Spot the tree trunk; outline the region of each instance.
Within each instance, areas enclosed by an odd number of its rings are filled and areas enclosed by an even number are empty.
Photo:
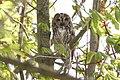
[[[49,36],[49,31],[45,31],[44,28],[46,28],[39,24],[47,24],[48,30],[50,28],[49,23],[49,0],[37,0],[37,10],[38,8],[37,13],[37,30],[38,44],[38,50],[39,54],[42,54],[41,50],[42,52],[41,48],[42,50],[42,46],[43,47],[49,48],[50,47],[49,43],[49,39],[50,35]]]
[[[20,24],[21,22],[19,29],[18,40],[18,44],[20,44],[19,50],[21,51],[22,50],[23,40],[23,36],[24,38],[23,34],[24,30],[23,31],[24,25],[23,27],[24,19],[25,11],[26,5],[26,1],[23,1],[23,5],[22,8],[21,6],[22,10],[20,14],[21,15],[20,20]],[[19,69],[20,77],[21,80],[24,80],[24,77],[23,70]],[[21,62],[21,56],[19,55],[17,55],[18,60]]]
[[[93,34],[91,30],[90,31],[90,51],[98,52],[96,51],[98,51],[99,43],[99,36],[97,34]],[[95,67],[96,63],[95,65],[96,59],[95,61],[95,56],[93,56],[93,57],[90,64],[88,65],[87,74],[87,80],[94,80],[95,79],[94,74],[95,76],[94,72],[95,74],[95,69],[96,65]],[[95,10],[99,12],[100,10],[100,4],[101,0],[93,0],[93,10]]]
[[[38,46],[38,52],[39,54],[38,55],[50,56],[50,54],[43,51],[48,50],[49,52],[50,48],[50,32],[49,17],[49,0],[37,0],[37,32]],[[47,57],[39,57],[35,60],[40,64],[38,65],[43,64],[45,64],[49,66],[52,66],[52,68],[54,64],[53,60]]]

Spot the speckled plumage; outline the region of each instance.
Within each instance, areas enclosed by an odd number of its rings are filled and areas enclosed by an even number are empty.
[[[64,13],[59,13],[55,14],[55,15],[52,22],[53,35],[54,43],[59,43],[64,45],[65,47],[68,43],[69,44],[70,41],[74,35],[74,32],[72,23],[70,18],[69,15],[68,15]]]
[[[55,15],[52,21],[53,38],[53,43],[56,44],[62,44],[66,49],[66,55],[65,68],[68,69],[68,73],[71,66],[71,57],[73,57],[73,51],[74,53],[73,49],[70,49],[70,41],[74,38],[75,34],[73,27],[72,21],[71,20],[69,16],[70,15],[68,15],[64,13],[59,13],[55,14]],[[66,69],[65,72],[66,74]]]

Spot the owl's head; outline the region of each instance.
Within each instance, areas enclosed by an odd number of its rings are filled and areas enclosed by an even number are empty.
[[[64,13],[59,13],[55,14],[55,15],[53,19],[53,25],[56,25],[58,27],[66,26],[70,24],[71,23],[71,19],[70,19],[69,15],[68,15]]]

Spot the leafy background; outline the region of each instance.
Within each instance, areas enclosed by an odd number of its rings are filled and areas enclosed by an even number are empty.
[[[99,35],[100,40],[99,45],[100,43],[100,48],[104,49],[104,51],[89,51],[89,46],[91,42],[87,39],[86,38],[87,43],[84,43],[84,46],[80,44],[83,44],[80,39],[79,39],[77,43],[76,44],[76,50],[78,50],[78,52],[76,52],[75,62],[75,66],[73,66],[73,70],[78,73],[76,73],[76,78],[79,78],[81,74],[83,78],[85,78],[86,66],[90,64],[95,64],[96,68],[94,73],[94,77],[98,80],[119,80],[120,66],[120,59],[119,55],[120,51],[120,34],[116,33],[119,32],[120,14],[120,0],[112,0],[110,3],[109,0],[105,6],[104,13],[92,9],[88,12],[84,9],[83,5],[79,4],[80,2],[76,0],[73,0],[73,5],[70,6],[73,8],[73,12],[72,19],[80,17],[78,18],[82,19],[74,24],[74,28],[76,32],[77,33],[81,32],[86,26],[90,25],[92,27],[88,27],[92,32],[95,35]],[[22,0],[0,0],[0,54],[2,57],[6,57],[14,60],[18,60],[18,55],[20,56],[23,63],[28,62],[33,65],[37,67],[38,67],[38,63],[34,60],[38,55],[37,56],[38,51],[37,34],[37,18],[36,14],[37,10],[36,8],[37,4],[35,0],[27,0],[27,4],[24,5],[24,1]],[[0,80],[6,79],[7,80],[19,80],[19,71],[18,66],[12,65],[2,61],[0,61]],[[47,80],[50,80],[55,77],[46,77],[40,74],[31,72],[29,70],[25,72],[24,76],[27,80],[31,77],[33,79]],[[65,56],[65,50],[63,46],[62,45],[58,45],[57,44],[56,49],[58,49],[62,56]],[[23,41],[22,45],[19,43],[20,27],[21,25],[23,28]],[[23,17],[21,13],[21,7],[23,7],[26,5],[25,13],[23,23],[21,21],[21,17]],[[52,54],[51,50],[49,49],[43,48],[44,53],[47,53]],[[50,12],[55,12],[56,7],[52,6],[51,6],[50,10],[52,11]],[[80,13],[81,10],[85,12],[89,17],[84,17],[82,13]],[[91,63],[92,60],[94,56],[95,56],[96,63]],[[54,18],[52,13],[50,13],[50,14],[50,19]],[[88,39],[89,32],[90,31],[85,30],[86,31]],[[54,2],[50,1],[52,2],[49,2],[50,5],[54,4]],[[47,26],[48,25],[40,24],[39,25]],[[83,34],[80,38],[84,38],[83,37],[84,35]],[[112,31],[113,27],[115,31],[115,32]],[[89,24],[89,20],[91,21],[90,24]],[[44,30],[48,30],[47,28]],[[56,57],[57,59],[60,57]],[[104,38],[103,40],[101,39]]]

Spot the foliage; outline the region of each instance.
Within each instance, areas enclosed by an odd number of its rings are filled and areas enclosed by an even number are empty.
[[[78,17],[81,19],[79,23],[74,24],[76,31],[78,30],[79,34],[82,27],[83,30],[86,26],[87,27],[86,31],[91,30],[94,35],[98,35],[100,39],[105,37],[105,41],[101,41],[104,42],[102,46],[98,46],[103,49],[105,50],[103,51],[96,51],[98,52],[93,51],[89,51],[89,44],[94,43],[90,41],[89,41],[83,45],[81,45],[81,39],[77,40],[76,42],[80,41],[79,42],[79,45],[76,45],[76,49],[80,49],[78,50],[80,51],[76,52],[73,63],[76,65],[72,67],[74,71],[75,69],[77,79],[80,74],[84,79],[86,76],[87,68],[89,64],[94,64],[96,65],[96,69],[94,73],[94,78],[98,80],[119,80],[120,78],[120,74],[119,76],[120,70],[120,56],[119,58],[120,52],[120,36],[118,33],[114,34],[112,32],[113,27],[115,31],[119,31],[120,27],[119,25],[120,23],[120,0],[116,2],[115,3],[116,0],[112,3],[112,2],[107,6],[105,10],[104,15],[100,12],[92,9],[88,12],[85,10],[82,1],[79,5],[79,1],[75,0],[73,0],[74,4],[75,5],[71,5],[73,9],[74,13],[72,17],[73,18]],[[37,33],[37,26],[44,28],[40,31],[49,31],[49,28],[47,24],[43,23],[36,24],[37,21],[36,12],[38,10],[36,6],[37,4],[35,0],[26,0],[26,6],[24,6],[24,0],[4,0],[0,5],[0,55],[3,57],[7,57],[13,60],[18,60],[18,54],[21,58],[21,62],[24,63],[29,63],[35,66],[36,67],[38,67],[38,63],[35,60],[38,55],[37,48],[38,43],[37,42],[37,37],[39,37],[35,34]],[[13,64],[9,64],[5,62],[0,61],[0,80],[6,79],[7,80],[16,79],[14,80],[19,80],[19,77],[15,71],[18,67]],[[51,80],[55,77],[46,77],[38,73],[33,73],[28,70],[24,76],[27,80],[29,76],[33,79]],[[61,44],[54,44],[54,46],[55,50],[63,56],[65,56],[66,52],[66,51],[65,47]],[[51,52],[51,49],[42,47],[42,53],[47,54],[54,54],[54,52]],[[19,41],[20,27],[22,24],[23,33],[22,42],[20,45]],[[81,11],[82,11],[86,12],[89,17],[86,17],[81,15]],[[25,15],[23,16],[20,9],[22,8],[25,7]],[[50,9],[55,10],[54,3],[50,2],[50,5],[52,5]],[[52,58],[58,59],[62,56],[57,56],[57,58],[55,54]],[[62,70],[64,63],[58,63]],[[91,63],[93,57],[94,59],[95,57],[95,63]],[[23,23],[21,21],[21,17],[22,17],[24,18]],[[82,37],[79,38],[82,38],[84,35],[80,34]],[[100,40],[99,44],[102,44]],[[61,71],[59,68],[58,72]],[[43,69],[47,67],[42,67]],[[114,5],[116,6],[112,6],[112,4]],[[49,57],[47,58],[51,58],[51,56]],[[52,13],[49,14],[52,15]],[[111,22],[106,22],[109,21]],[[112,29],[109,28],[111,27]],[[79,53],[81,54],[76,54]]]
[[[61,54],[65,55],[66,51],[65,47],[61,44],[55,44],[54,46],[56,47],[54,47],[56,51],[60,54]]]

